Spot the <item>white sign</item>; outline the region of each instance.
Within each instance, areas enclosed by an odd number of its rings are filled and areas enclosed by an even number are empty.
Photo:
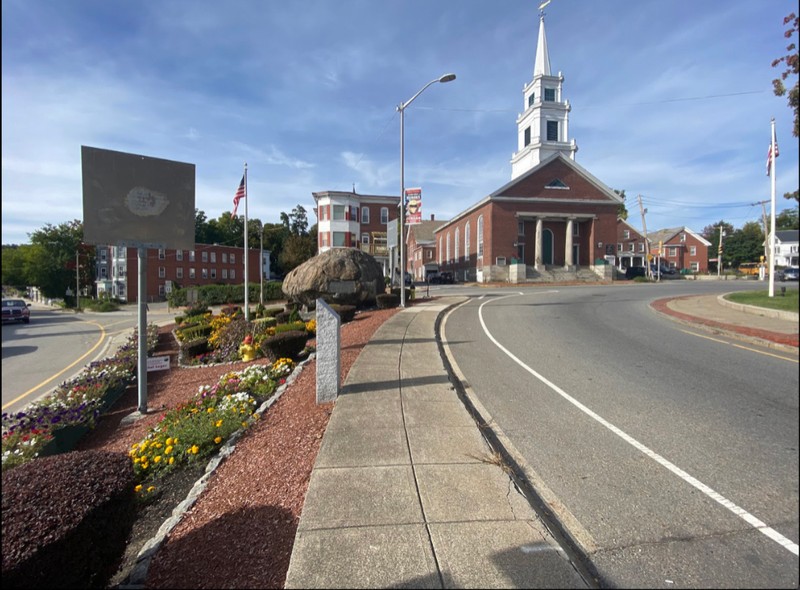
[[[147,357],[147,372],[165,370],[170,370],[170,356],[158,356],[156,357]]]

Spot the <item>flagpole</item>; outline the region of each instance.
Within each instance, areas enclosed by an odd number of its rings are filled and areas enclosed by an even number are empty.
[[[775,266],[774,262],[775,254],[775,234],[776,218],[775,211],[776,205],[775,201],[776,185],[776,176],[775,172],[776,158],[775,121],[774,116],[771,120],[771,145],[770,150],[771,206],[770,225],[769,248],[769,280],[768,297],[774,297],[774,282]]]
[[[247,177],[247,166],[246,162],[244,166],[245,204],[244,229],[244,311],[245,321],[249,321],[249,284],[248,286],[249,276],[248,272],[249,264],[248,235],[248,202]]]

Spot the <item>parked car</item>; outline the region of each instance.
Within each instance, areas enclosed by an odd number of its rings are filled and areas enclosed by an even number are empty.
[[[662,265],[651,264],[650,267],[653,275],[659,275],[659,267],[660,269],[660,274],[665,275],[671,275],[676,273],[675,269],[674,269],[662,264]]]
[[[455,281],[453,273],[449,271],[441,271],[443,272],[432,273],[428,275],[428,282],[431,284],[454,284]]]
[[[632,279],[636,277],[646,277],[647,275],[646,268],[642,266],[631,266],[626,269],[625,274],[625,279]]]
[[[800,274],[800,268],[796,267],[788,267],[783,270],[781,274],[777,275],[781,281],[798,281],[798,277]]]
[[[30,304],[27,304],[23,299],[2,299],[2,322],[21,321],[26,324],[30,322]]]

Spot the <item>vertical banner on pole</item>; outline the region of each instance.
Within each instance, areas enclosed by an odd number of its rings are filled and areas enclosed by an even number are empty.
[[[421,188],[409,188],[405,189],[406,225],[420,224],[422,220],[422,205]]]

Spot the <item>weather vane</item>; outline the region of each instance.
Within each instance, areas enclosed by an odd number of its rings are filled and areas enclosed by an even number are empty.
[[[544,8],[553,0],[546,0],[540,3],[539,7],[540,15],[544,17]]]

